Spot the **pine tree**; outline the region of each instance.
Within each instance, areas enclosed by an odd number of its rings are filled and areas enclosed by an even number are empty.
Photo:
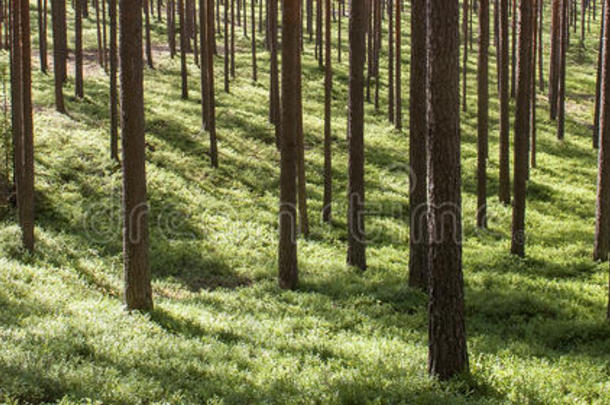
[[[429,235],[430,239],[429,254],[430,283],[429,292],[429,373],[444,380],[468,370],[468,359],[465,328],[462,263],[460,172],[459,75],[459,0],[430,0],[428,4],[428,73],[427,77],[429,130],[428,163]]]

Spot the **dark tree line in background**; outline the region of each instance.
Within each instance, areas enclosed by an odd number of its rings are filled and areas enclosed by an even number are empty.
[[[280,158],[278,271],[280,288],[298,289],[297,239],[309,236],[309,228],[302,90],[302,54],[307,46],[313,46],[316,63],[324,73],[324,187],[322,221],[333,227],[333,205],[338,199],[333,192],[333,129],[331,125],[333,94],[333,50],[341,64],[342,18],[348,17],[349,71],[347,105],[347,136],[348,170],[347,201],[347,264],[363,271],[367,269],[365,218],[365,101],[379,110],[387,90],[387,118],[397,131],[402,131],[402,72],[405,31],[401,24],[406,7],[402,0],[284,0],[118,0],[73,0],[51,0],[53,70],[56,111],[67,114],[63,88],[68,78],[67,3],[74,9],[74,76],[76,103],[85,96],[83,25],[90,17],[96,21],[97,62],[109,75],[110,157],[120,163],[123,173],[123,247],[126,307],[131,310],[151,310],[153,302],[149,261],[148,211],[145,162],[144,67],[154,70],[153,47],[154,20],[166,30],[170,58],[179,54],[181,98],[189,99],[189,66],[187,58],[190,53],[199,72],[202,129],[210,136],[209,156],[212,167],[219,167],[215,105],[214,59],[223,58],[222,85],[228,94],[236,74],[236,27],[241,26],[250,46],[253,82],[259,80],[257,52],[269,52],[268,120],[272,127]],[[468,370],[462,263],[461,144],[460,109],[468,111],[469,50],[477,43],[477,228],[487,228],[489,139],[490,135],[489,57],[491,45],[497,57],[499,116],[498,196],[501,203],[512,206],[511,254],[523,257],[527,250],[526,208],[528,180],[536,175],[537,121],[537,94],[547,90],[551,120],[556,120],[558,141],[565,139],[566,105],[566,59],[571,36],[578,36],[578,46],[584,50],[591,18],[596,19],[596,1],[572,0],[410,0],[409,154],[410,176],[409,204],[410,218],[408,285],[429,293],[429,372],[443,380]],[[0,22],[0,37],[10,49],[12,124],[17,213],[25,248],[34,250],[34,157],[31,84],[30,3],[26,0],[10,0]],[[610,0],[603,0],[597,64],[593,146],[600,149],[594,252],[594,259],[607,261],[610,250],[610,44]],[[47,0],[36,0],[40,69],[47,73]],[[550,35],[547,83],[543,60],[545,3],[550,3]],[[510,170],[510,97],[515,99],[513,158],[513,177]],[[387,84],[379,72],[383,61],[387,67]],[[336,50],[332,46],[333,24],[337,29]],[[477,42],[472,27],[475,15],[478,19]]]

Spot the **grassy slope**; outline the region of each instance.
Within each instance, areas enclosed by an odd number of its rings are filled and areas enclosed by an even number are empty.
[[[301,285],[297,292],[280,292],[275,279],[278,167],[272,129],[267,123],[268,53],[259,52],[260,82],[251,82],[248,47],[238,27],[237,76],[230,95],[221,92],[222,59],[216,59],[220,170],[209,169],[207,134],[200,134],[197,69],[190,63],[191,101],[180,101],[179,61],[156,53],[156,70],[145,72],[149,190],[151,206],[152,260],[156,309],[151,315],[126,314],[121,305],[120,173],[108,156],[107,78],[98,68],[86,73],[86,100],[74,100],[72,79],[66,87],[68,117],[53,112],[52,77],[34,72],[37,191],[37,252],[30,256],[21,251],[13,214],[3,208],[0,243],[0,401],[72,403],[88,397],[105,403],[178,402],[194,403],[301,402],[485,402],[576,403],[610,403],[610,327],[604,322],[607,268],[590,261],[594,223],[596,156],[590,141],[597,30],[596,24],[584,55],[573,45],[569,58],[567,137],[559,144],[543,95],[539,99],[539,168],[532,171],[527,208],[528,258],[522,261],[509,256],[510,210],[497,203],[497,98],[495,90],[495,58],[492,62],[491,138],[489,167],[491,230],[481,235],[474,229],[476,145],[475,51],[470,58],[468,113],[463,114],[464,261],[471,377],[440,385],[426,375],[426,296],[406,287],[407,250],[407,133],[392,130],[383,114],[366,105],[367,199],[373,211],[366,224],[376,236],[368,249],[370,268],[365,274],[345,267],[346,108],[347,51],[342,52],[344,63],[336,67],[333,112],[335,207],[334,227],[319,222],[322,193],[323,76],[313,59],[313,46],[307,43],[304,61],[304,105],[312,237],[299,241]],[[408,96],[408,37],[405,30],[403,96]],[[94,48],[94,25],[87,21],[86,44]],[[163,29],[158,26],[154,37],[161,43]],[[381,91],[385,107],[386,86]]]

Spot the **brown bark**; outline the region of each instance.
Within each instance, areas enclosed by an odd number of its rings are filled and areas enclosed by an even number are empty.
[[[462,16],[463,44],[463,50],[462,54],[463,58],[462,73],[462,108],[465,113],[467,110],[467,75],[468,53],[468,25],[469,3],[470,0],[462,0],[463,6]]]
[[[365,38],[365,33],[367,25],[367,12],[365,0],[352,0],[349,18],[349,42],[350,52],[349,75],[348,104],[348,138],[349,158],[348,173],[349,177],[348,186],[348,241],[347,264],[366,270],[364,215],[364,125],[364,67],[366,47]]]
[[[47,46],[46,23],[46,0],[37,0],[38,16],[39,42],[39,55],[40,59],[41,71],[46,74],[48,69],[47,60]],[[0,42],[2,37],[1,32],[1,26],[0,29]]]
[[[510,0],[500,0],[499,16],[500,24],[500,64],[499,77],[500,107],[499,154],[499,201],[507,205],[510,204],[511,197],[510,186],[510,164],[509,151],[510,147],[509,130],[509,115],[510,111],[509,92],[509,19],[508,15],[510,4]]]
[[[600,144],[598,168],[597,189],[596,220],[594,246],[594,250],[593,255],[595,260],[600,260],[604,261],[608,260],[610,251],[610,135],[610,25],[610,0],[604,0],[603,6],[604,10],[603,21],[604,21],[603,40],[603,52],[601,94],[601,110],[599,127]]]
[[[519,0],[519,21],[518,54],[517,89],[516,97],[514,165],[514,202],[513,207],[512,230],[511,253],[523,257],[525,253],[525,224],[526,190],[528,163],[528,139],[530,132],[530,110],[532,82],[532,54],[533,44],[532,18],[533,6],[531,0]]]
[[[82,37],[82,3],[88,0],[75,0],[75,95],[80,98],[84,97],[83,80],[83,60]]]
[[[411,287],[426,290],[428,286],[428,241],[427,218],[428,209],[427,198],[427,140],[427,111],[425,102],[427,95],[426,83],[427,71],[427,52],[426,48],[427,28],[426,9],[428,0],[413,0],[411,4],[411,47],[410,106],[410,125],[409,154],[411,174],[410,181],[409,206],[410,206],[409,273],[408,283]],[[401,7],[397,1],[396,8]]]
[[[387,0],[388,2],[387,6],[388,16],[388,86],[388,118],[391,123],[394,123],[394,71],[394,44],[393,25],[394,21],[393,12],[393,0]],[[339,13],[339,20],[340,22],[341,13]]]
[[[257,67],[256,44],[256,30],[255,7],[255,0],[251,0],[251,42],[252,64],[252,77],[253,81],[257,82]]]
[[[224,3],[224,53],[223,57],[224,63],[224,90],[227,94],[230,90],[229,79],[230,51],[229,46],[229,29],[228,18],[229,0],[225,0]]]
[[[150,9],[149,5],[148,0],[144,0],[144,5],[145,27],[145,48],[146,54],[147,64],[149,68],[154,69],[153,59],[152,54],[151,37],[150,30]],[[105,65],[105,59],[103,59],[104,63]],[[106,0],[100,0],[103,2]],[[101,1],[97,0],[95,1]]]
[[[65,10],[63,0],[52,0],[52,13],[53,35],[54,76],[55,82],[55,100],[56,110],[61,113],[66,113],[64,102],[63,91],[63,82],[66,75],[65,68],[65,61],[67,49],[64,46],[63,38],[64,38],[62,31],[65,26]]]
[[[276,146],[280,149],[281,138],[280,129],[280,115],[279,80],[278,73],[279,75],[277,52],[278,45],[277,34],[277,0],[268,0],[268,30],[270,53],[270,85],[269,89],[270,93],[270,111],[269,122],[275,126],[276,140]]]
[[[551,43],[550,49],[549,84],[549,90],[550,118],[555,121],[557,114],[557,98],[559,78],[560,35],[561,5],[561,0],[552,0]]]
[[[459,82],[459,4],[457,0],[433,0],[428,2],[428,107],[429,126],[428,161],[429,235],[430,239],[429,254],[430,281],[429,292],[429,349],[428,368],[430,374],[444,380],[469,370],[465,328],[462,265],[460,171]]]
[[[331,33],[332,29],[330,17],[330,8],[331,0],[325,0],[325,25],[326,29],[325,34],[325,95],[324,118],[324,184],[323,207],[322,217],[324,222],[330,223],[332,218],[332,171],[331,114],[332,80],[331,42]]]
[[[186,22],[185,13],[184,0],[178,0],[178,9],[180,28],[180,46],[181,68],[181,79],[182,99],[188,99],[188,76],[186,54],[186,50],[188,41],[186,29]]]
[[[299,39],[300,4],[296,1],[286,1],[284,5],[282,16],[283,35],[282,44],[282,69],[281,104],[281,131],[282,139],[281,143],[279,228],[280,227],[278,259],[279,265],[279,286],[284,289],[295,289],[298,282],[296,224],[296,201],[297,193],[296,184],[298,100],[301,96],[300,92],[296,91],[300,74],[299,65],[300,52]]]
[[[148,223],[148,212],[145,165],[145,134],[143,87],[142,34],[142,0],[119,0],[120,47],[121,115],[123,154],[123,213],[124,217],[123,236],[124,269],[125,285],[125,302],[128,310],[151,310],[153,305],[148,253],[149,244]]]
[[[487,228],[487,205],[486,198],[487,190],[486,167],[488,135],[488,123],[489,115],[488,106],[489,102],[488,73],[489,28],[489,0],[479,0],[479,39],[478,62],[478,122],[478,131],[477,146],[478,150],[477,163],[477,227],[482,228]]]
[[[565,127],[565,97],[566,75],[566,58],[568,43],[569,22],[568,17],[568,0],[561,0],[562,4],[562,13],[560,23],[561,37],[559,51],[559,61],[557,103],[557,137],[560,141],[564,139]]]
[[[109,0],[110,44],[110,51],[109,55],[110,61],[110,104],[111,133],[110,142],[111,158],[117,160],[119,159],[118,150],[118,131],[119,119],[117,102],[118,98],[117,73],[118,69],[118,55],[117,32],[117,0]]]
[[[395,0],[395,38],[396,44],[395,48],[396,53],[395,68],[396,75],[395,86],[395,101],[396,105],[395,126],[398,130],[402,129],[402,114],[401,69],[401,18],[401,4],[400,0]]]
[[[601,77],[603,57],[603,46],[605,27],[605,21],[603,17],[602,17],[601,22],[600,36],[599,40],[598,51],[597,79],[596,84],[595,107],[594,123],[593,134],[593,147],[597,149],[599,146],[599,135],[601,108],[601,87],[602,77]],[[603,16],[605,12],[605,0],[602,4],[602,16]]]

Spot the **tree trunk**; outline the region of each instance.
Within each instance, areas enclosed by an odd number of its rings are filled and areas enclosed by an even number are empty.
[[[65,69],[66,65],[65,62],[67,49],[64,46],[62,30],[65,26],[65,10],[62,5],[64,1],[60,0],[52,0],[52,12],[53,34],[54,73],[55,83],[55,98],[56,110],[61,113],[65,113],[66,112],[64,104],[63,91],[63,82],[66,75]]]
[[[235,78],[235,20],[234,22],[235,14],[235,0],[231,0],[231,15],[230,50],[230,73],[232,78]],[[237,0],[238,4],[240,3],[240,0]],[[240,21],[238,17],[238,22]]]
[[[565,97],[566,75],[566,58],[568,43],[567,35],[569,31],[568,8],[568,0],[561,0],[562,4],[562,16],[560,24],[561,36],[559,52],[558,90],[557,97],[558,98],[557,103],[557,137],[560,141],[564,139],[565,127]]]
[[[348,241],[347,264],[366,270],[364,216],[364,101],[363,97],[364,87],[364,67],[366,47],[365,38],[367,23],[366,0],[352,0],[349,18],[349,42],[350,52],[349,75],[348,104],[348,137],[349,159],[348,172],[349,176],[348,187]]]
[[[184,0],[178,0],[178,8],[180,28],[180,46],[181,68],[181,79],[182,99],[188,99],[188,76],[186,54],[187,43],[188,41],[186,30],[186,22],[185,13]]]
[[[295,289],[298,282],[296,224],[296,198],[297,194],[296,181],[298,114],[298,99],[302,96],[294,89],[298,89],[299,63],[300,54],[299,49],[299,35],[300,5],[298,1],[288,1],[284,3],[282,23],[283,28],[282,51],[282,62],[281,133],[282,137],[281,146],[281,156],[279,224],[280,228],[278,260],[279,264],[279,286],[284,289]]]
[[[37,0],[38,16],[39,42],[39,53],[40,59],[41,71],[46,74],[48,69],[47,62],[47,51],[46,20],[46,16],[45,11],[46,7],[46,0],[44,0],[44,6],[43,4],[43,0]],[[0,30],[0,41],[2,36]],[[8,27],[8,24],[5,25]]]
[[[75,0],[75,93],[76,97],[82,98],[84,97],[83,80],[83,60],[82,37],[82,3],[88,0]]]
[[[597,79],[596,84],[595,107],[594,125],[593,134],[593,147],[597,149],[599,146],[599,136],[601,108],[601,84],[602,80],[601,75],[602,70],[603,52],[603,46],[605,27],[605,20],[602,16],[601,22],[600,37],[599,39],[598,52]],[[605,15],[605,0],[602,4],[602,15]]]
[[[331,0],[325,0],[325,24],[326,28],[325,35],[325,96],[324,119],[324,184],[323,207],[323,221],[330,224],[332,217],[332,154],[331,114],[332,84],[331,39],[331,35],[332,29],[330,17],[330,10]]]
[[[256,44],[256,31],[255,8],[255,0],[251,0],[251,42],[252,64],[252,77],[254,82],[258,81],[257,80],[257,67]]]
[[[118,149],[118,127],[119,121],[117,101],[118,101],[118,90],[117,81],[118,61],[117,26],[117,0],[109,0],[110,37],[110,108],[111,130],[110,144],[111,158],[115,160],[119,160]]]
[[[517,27],[517,0],[512,0],[512,28],[511,33],[512,47],[511,70],[511,78],[510,97],[513,98],[515,97],[516,78],[516,56],[517,48],[516,50]]]
[[[387,6],[388,16],[388,118],[391,123],[394,123],[394,75],[394,44],[393,25],[394,21],[393,12],[393,0],[387,0],[388,2]],[[339,13],[339,23],[340,21],[341,13]]]
[[[280,129],[280,109],[278,68],[277,47],[278,49],[277,30],[277,0],[268,0],[269,9],[268,16],[268,30],[270,50],[270,97],[270,112],[269,121],[275,126],[276,142],[277,149],[280,149],[281,138]]]
[[[395,129],[402,130],[402,116],[401,75],[401,25],[401,4],[400,0],[395,0],[395,38],[396,44],[395,48],[396,53],[395,68],[396,73],[395,88],[395,101],[396,105],[395,124]]]
[[[467,110],[467,75],[468,53],[468,25],[469,3],[470,0],[462,0],[463,6],[462,18],[463,40],[463,50],[462,83],[463,86],[462,91],[462,108],[465,113]]]
[[[596,223],[595,229],[594,260],[608,261],[610,250],[610,135],[610,40],[610,11],[610,0],[604,0],[603,7],[604,12],[603,15],[604,26],[603,35],[603,52],[601,94],[601,110],[599,127],[600,147],[599,154],[597,188]]]
[[[550,117],[554,121],[557,116],[557,95],[558,91],[559,75],[560,38],[561,32],[560,28],[561,12],[561,0],[552,0],[552,10],[551,33],[550,61],[549,72],[549,89]]]
[[[459,4],[457,0],[431,0],[428,4],[428,107],[429,126],[428,159],[429,235],[430,239],[429,254],[430,282],[429,293],[429,373],[444,380],[468,370],[468,359],[465,328],[463,291],[461,225],[461,207],[459,97]]]
[[[511,197],[510,186],[510,164],[509,151],[510,147],[509,130],[509,115],[510,111],[509,90],[509,15],[510,0],[500,0],[499,16],[500,24],[500,69],[499,73],[500,105],[499,158],[499,200],[506,205],[510,204]]]
[[[121,85],[121,117],[123,153],[123,211],[124,215],[123,242],[125,288],[125,302],[128,310],[152,310],[153,305],[148,253],[149,245],[148,220],[148,210],[145,165],[145,132],[143,90],[142,31],[142,0],[120,0],[120,51],[121,71],[120,75]]]
[[[486,199],[487,189],[486,168],[488,133],[488,118],[489,114],[488,107],[489,92],[488,85],[488,61],[489,39],[489,0],[479,0],[479,39],[478,62],[478,122],[478,133],[477,144],[478,148],[477,171],[477,228],[487,228]]]
[[[526,188],[528,165],[528,140],[530,132],[530,114],[532,67],[531,69],[533,42],[532,19],[533,6],[531,0],[519,0],[518,67],[515,122],[514,177],[514,199],[512,225],[512,234],[511,253],[523,257],[525,253],[525,224]]]
[[[411,42],[410,103],[410,127],[409,154],[411,174],[409,178],[410,182],[409,202],[410,210],[410,235],[409,276],[408,283],[412,287],[427,291],[428,283],[428,240],[427,217],[428,212],[427,191],[427,123],[427,111],[425,102],[427,95],[426,81],[427,73],[427,28],[426,9],[428,0],[413,0],[411,4]],[[401,6],[397,0],[396,5],[396,13]]]
[[[152,54],[151,37],[150,32],[150,9],[149,5],[148,0],[144,0],[145,29],[145,45],[147,64],[149,68],[154,69],[153,59]],[[100,0],[103,2],[106,0]],[[101,1],[97,0],[95,1]]]

